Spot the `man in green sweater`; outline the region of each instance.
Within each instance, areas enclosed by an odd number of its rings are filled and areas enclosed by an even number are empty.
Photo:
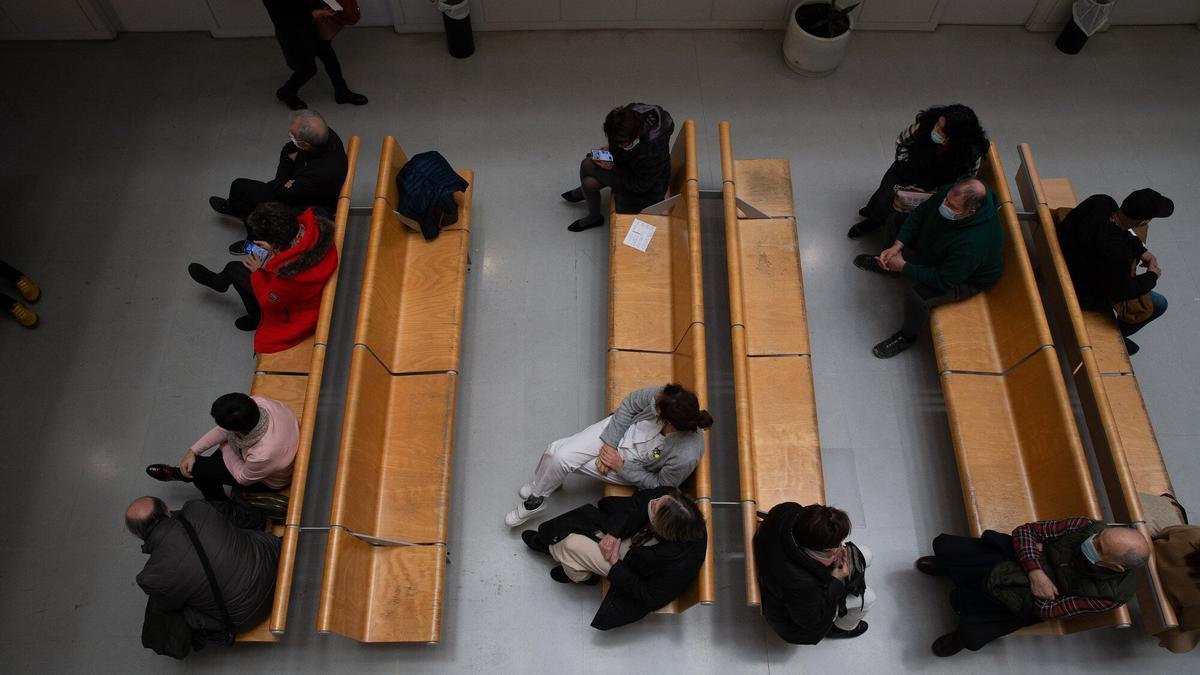
[[[888,275],[903,274],[914,281],[906,299],[904,320],[901,330],[875,346],[872,353],[878,358],[890,358],[912,346],[933,307],[966,299],[991,287],[1001,276],[1003,264],[1003,231],[998,215],[997,199],[980,180],[969,178],[939,189],[934,195],[910,212],[900,229],[893,244],[878,255],[862,254],[855,257],[854,265],[863,270]]]

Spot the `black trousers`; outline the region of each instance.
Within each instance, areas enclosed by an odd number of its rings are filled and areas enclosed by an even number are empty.
[[[897,211],[893,208],[895,194],[894,187],[898,184],[904,184],[903,175],[903,165],[899,162],[893,162],[882,178],[879,186],[869,199],[865,208],[865,217],[877,225],[886,227],[894,233],[889,236],[893,237],[895,232],[908,214]]]
[[[974,652],[992,641],[1039,621],[1037,617],[1015,615],[992,598],[986,589],[986,580],[994,566],[1011,557],[1010,549],[987,544],[982,539],[943,534],[933,540],[933,549],[939,565],[944,569],[955,586],[950,595],[950,602],[959,618],[956,630],[964,646]]]
[[[231,183],[228,194],[227,202],[230,213],[244,221],[253,210],[260,204],[277,200],[275,196],[275,188],[270,183],[252,179],[238,178]]]
[[[15,283],[22,275],[22,273],[2,260],[0,260],[0,278],[11,283]],[[18,301],[0,292],[0,305],[6,311],[18,304]]]
[[[193,483],[201,492],[206,501],[219,501],[228,499],[224,486],[233,486],[238,485],[237,481],[229,472],[223,458],[222,451],[218,449],[208,456],[197,456],[192,471]],[[251,490],[270,490],[259,483],[254,483],[242,487]]]
[[[904,335],[910,339],[915,338],[928,323],[930,310],[937,306],[965,300],[981,291],[967,284],[960,284],[946,291],[940,291],[923,283],[917,282],[912,285],[906,294],[903,324],[901,330]]]
[[[298,93],[299,89],[313,77],[317,71],[315,60],[320,59],[336,91],[348,88],[340,64],[330,41],[321,39],[314,24],[292,31],[276,31],[276,36],[288,67],[294,72],[281,88],[294,95]]]
[[[261,311],[260,306],[254,294],[250,279],[252,274],[239,259],[228,263],[225,267],[217,276],[230,284],[238,294],[243,303],[247,315],[257,322],[261,319]]]

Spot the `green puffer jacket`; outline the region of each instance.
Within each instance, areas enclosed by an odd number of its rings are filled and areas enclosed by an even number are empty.
[[[952,185],[947,185],[939,189],[935,194],[913,210],[900,228],[897,240],[916,250],[911,254],[907,247],[902,253],[907,261],[901,273],[945,293],[959,284],[967,284],[982,291],[990,288],[1000,278],[1003,268],[1003,230],[998,214],[999,205],[992,190],[987,190],[984,203],[974,214],[959,220],[949,220],[940,215],[938,208],[943,202]]]

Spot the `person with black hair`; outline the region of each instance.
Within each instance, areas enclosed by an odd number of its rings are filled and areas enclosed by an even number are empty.
[[[664,486],[676,487],[689,477],[706,450],[703,431],[711,426],[713,421],[707,410],[701,409],[696,395],[677,384],[668,384],[662,387],[649,387],[636,390],[628,395],[613,414],[575,434],[551,443],[538,462],[532,480],[519,489],[520,504],[505,516],[508,527],[517,527],[545,509],[547,497],[561,486],[567,475],[579,472],[609,483],[648,489]]]
[[[336,271],[338,263],[334,223],[310,208],[303,211],[277,202],[268,202],[257,207],[246,221],[253,242],[265,257],[249,252],[239,261],[229,262],[221,272],[214,272],[196,262],[188,265],[188,272],[194,281],[219,293],[224,293],[232,286],[242,300],[246,314],[235,320],[235,327],[245,331],[255,331],[254,350],[258,354],[279,352],[299,344],[314,333],[319,316],[321,297],[326,282]]]
[[[216,424],[186,451],[178,466],[155,464],[146,467],[146,473],[157,480],[193,482],[207,501],[227,500],[224,485],[277,490],[290,484],[293,464],[299,442],[299,428],[296,416],[286,404],[269,398],[229,392],[213,401],[210,413]],[[202,454],[212,448],[217,448],[210,456]]]
[[[874,590],[865,586],[865,577],[855,573],[851,550],[844,541],[852,528],[847,514],[839,509],[822,505],[803,506],[793,502],[786,502],[773,507],[761,523],[754,538],[755,565],[762,598],[761,610],[768,624],[782,639],[791,644],[815,644],[826,638],[854,638],[866,632],[869,624],[862,619],[876,601]],[[871,564],[872,555],[869,549],[859,546],[864,569]]]
[[[239,632],[253,628],[270,613],[281,541],[266,531],[239,528],[234,524],[235,510],[232,502],[187,501],[179,512],[171,512],[161,499],[145,495],[133,501],[125,513],[126,528],[142,543],[142,551],[150,556],[137,578],[137,585],[148,595],[147,624],[179,612],[193,632],[190,645],[185,645],[184,652],[205,646],[207,635],[222,635],[226,629],[219,603],[213,593],[198,552],[182,523],[184,519],[191,525],[208,561],[234,631]],[[143,646],[159,650],[169,629],[163,625],[146,625],[143,629]]]
[[[917,194],[932,193],[939,187],[976,174],[990,143],[974,111],[963,104],[931,107],[918,113],[915,122],[897,137],[894,161],[881,180],[880,185],[859,213],[864,218],[848,230],[848,238],[858,239],[884,225],[888,225],[892,237],[905,213],[916,205],[897,193],[902,190]]]
[[[591,624],[595,629],[606,630],[634,622],[678,597],[695,579],[705,559],[707,544],[707,529],[704,515],[692,500],[672,486],[637,491],[630,497],[605,497],[596,505],[587,504],[543,523],[537,530],[522,531],[522,539],[529,548],[548,555],[558,564],[549,574],[556,582],[595,585],[601,576],[610,580],[610,586]]]
[[[588,215],[571,223],[567,230],[578,232],[605,224],[600,191],[606,187],[612,188],[616,211],[625,214],[637,214],[643,209],[664,199],[669,184],[671,168],[670,140],[675,125],[669,113],[660,106],[640,103],[631,103],[613,109],[606,117],[603,128],[608,144],[600,149],[611,152],[613,161],[594,159],[590,153],[580,163],[580,186],[561,194],[563,199],[572,203],[587,202]]]

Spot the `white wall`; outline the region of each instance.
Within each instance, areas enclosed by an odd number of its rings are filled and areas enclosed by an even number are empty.
[[[120,31],[207,31],[216,37],[268,36],[273,32],[260,0],[0,0],[0,39],[108,38]],[[781,29],[793,0],[470,0],[473,27],[478,30],[713,28]],[[933,30],[944,24],[993,25],[1024,25],[1031,30],[1058,30],[1069,15],[1071,0],[863,0],[855,11],[856,25],[860,30]],[[441,18],[429,0],[360,0],[364,26],[391,26],[398,32],[441,31]],[[1112,15],[1112,25],[1195,24],[1200,20],[1200,0],[1119,0]]]

